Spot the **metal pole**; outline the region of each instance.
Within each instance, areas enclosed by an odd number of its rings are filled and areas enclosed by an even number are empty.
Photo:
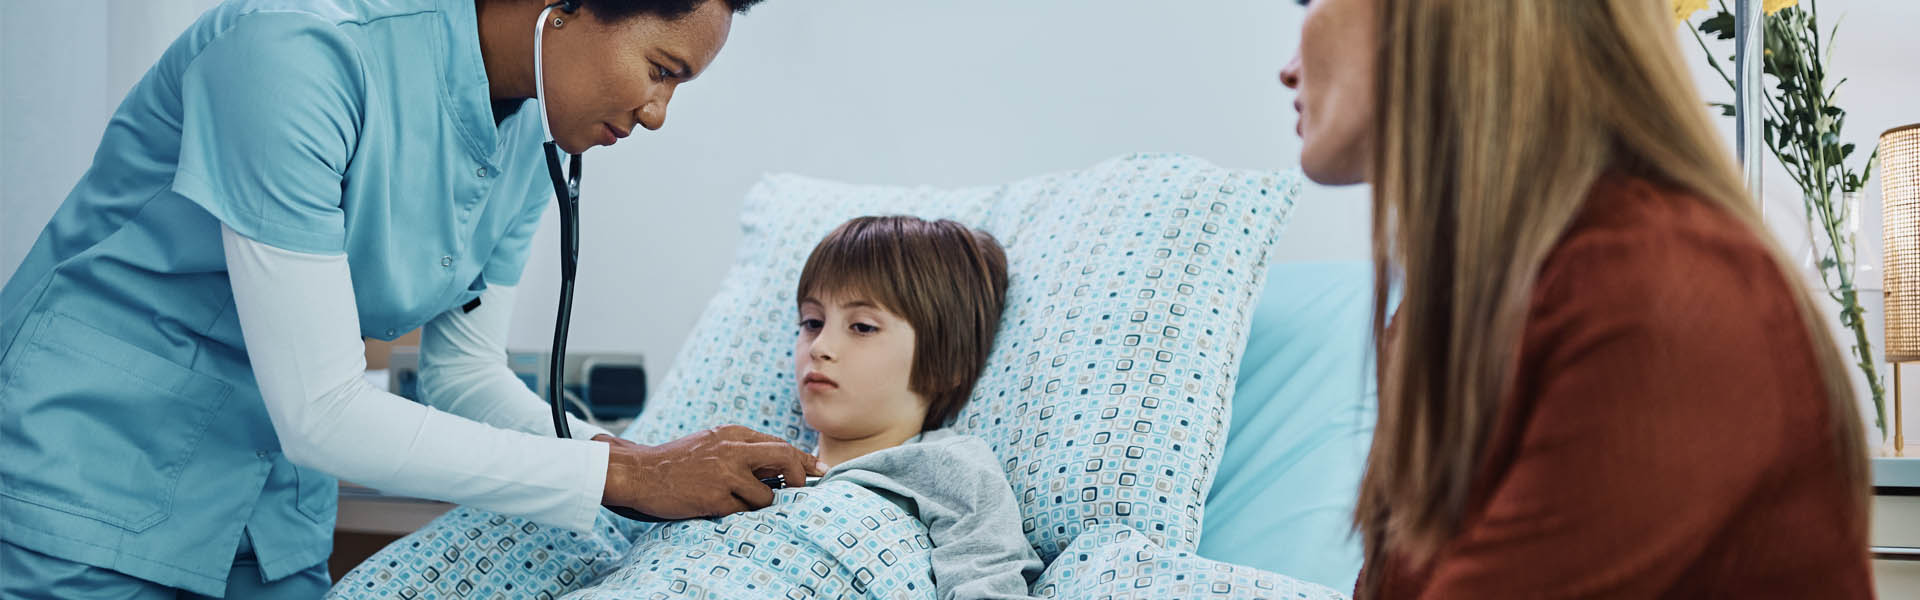
[[[1761,0],[1734,0],[1735,7],[1736,65],[1736,97],[1735,101],[1737,154],[1748,186],[1764,216],[1765,204],[1762,195],[1762,158],[1764,149],[1760,147],[1764,108],[1763,98],[1762,61],[1764,49],[1764,15]]]

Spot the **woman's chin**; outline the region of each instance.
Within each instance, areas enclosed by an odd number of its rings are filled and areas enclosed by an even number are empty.
[[[1367,183],[1367,175],[1364,161],[1355,156],[1331,155],[1314,140],[1306,139],[1303,143],[1303,149],[1301,157],[1301,168],[1306,177],[1319,185],[1334,186],[1354,185]]]

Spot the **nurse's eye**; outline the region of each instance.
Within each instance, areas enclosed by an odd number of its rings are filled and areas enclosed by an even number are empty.
[[[809,332],[816,332],[824,327],[824,322],[820,319],[807,318],[800,321],[800,327],[802,331]]]
[[[879,327],[870,324],[855,322],[850,327],[856,332],[862,334],[869,334],[876,333],[879,331]]]

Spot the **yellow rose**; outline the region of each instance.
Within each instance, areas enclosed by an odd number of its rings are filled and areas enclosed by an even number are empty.
[[[1763,9],[1765,13],[1770,15],[1785,8],[1797,5],[1798,0],[1764,0],[1763,5]]]
[[[1684,24],[1694,13],[1708,9],[1708,0],[1673,0],[1672,4],[1676,25]],[[1777,2],[1781,0],[1767,0],[1771,2]],[[1797,0],[1786,0],[1791,2]]]

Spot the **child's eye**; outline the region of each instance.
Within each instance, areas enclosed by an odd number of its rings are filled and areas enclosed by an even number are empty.
[[[656,71],[655,75],[657,79],[662,81],[672,79],[674,75],[674,73],[665,67],[656,65]]]
[[[803,331],[811,332],[820,330],[824,326],[824,322],[819,319],[810,319],[802,319],[800,322],[800,326]]]
[[[877,332],[879,328],[875,326],[864,323],[855,323],[850,326],[856,333],[869,334]]]

